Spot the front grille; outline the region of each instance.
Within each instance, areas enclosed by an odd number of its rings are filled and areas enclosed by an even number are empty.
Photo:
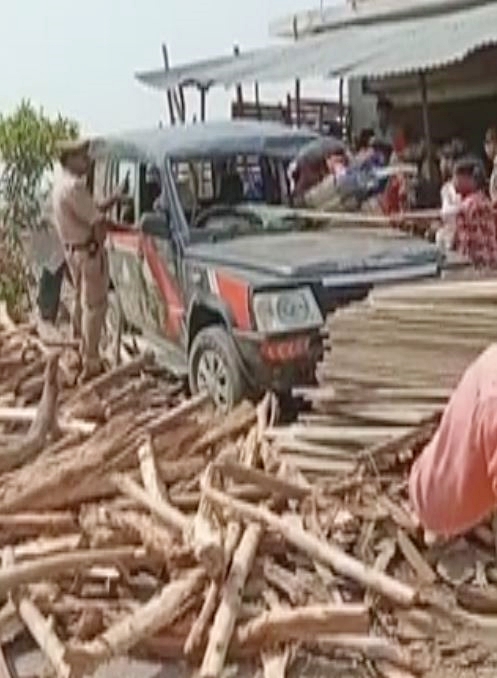
[[[321,283],[315,283],[311,286],[321,311],[324,317],[335,310],[352,302],[364,299],[368,294],[371,288],[371,285],[352,285],[348,287],[340,287],[334,288],[325,286]]]

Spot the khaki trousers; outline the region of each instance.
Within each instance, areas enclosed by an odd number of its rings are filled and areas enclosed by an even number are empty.
[[[74,282],[76,294],[72,320],[73,333],[81,332],[81,348],[83,367],[92,371],[100,368],[99,346],[102,332],[104,326],[108,303],[109,269],[107,252],[104,247],[100,247],[92,257],[87,250],[74,250],[67,253],[67,262]]]

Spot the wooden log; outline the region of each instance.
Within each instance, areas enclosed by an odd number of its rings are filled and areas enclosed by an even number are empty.
[[[0,643],[0,678],[14,678],[13,674],[9,668],[9,667],[2,647]]]
[[[264,678],[285,678],[286,673],[291,655],[290,649],[287,647],[280,652],[275,651],[269,652],[263,652],[261,655],[263,666],[263,672]]]
[[[329,566],[338,573],[356,581],[366,588],[369,588],[401,605],[408,606],[415,604],[417,597],[417,591],[409,586],[384,573],[377,571],[341,550],[338,546],[320,539],[308,531],[281,518],[264,507],[256,507],[208,487],[205,492],[212,502],[228,512],[230,516],[239,518],[246,521],[257,522],[262,524],[269,529],[282,535],[288,543],[305,553],[317,561]]]
[[[0,451],[0,473],[9,471],[27,462],[41,451],[49,433],[55,431],[57,426],[56,413],[58,390],[57,375],[59,356],[54,353],[48,360],[45,372],[43,394],[34,419],[24,440],[18,445]]]
[[[171,528],[177,533],[182,534],[188,531],[190,524],[190,519],[176,508],[163,499],[159,500],[148,493],[128,476],[120,474],[113,474],[112,481],[116,488],[124,494],[148,509],[167,524]]]
[[[423,585],[431,585],[437,580],[437,576],[431,566],[426,561],[408,536],[400,529],[397,530],[397,543],[402,553],[417,575],[418,581]]]
[[[82,544],[83,539],[80,533],[48,538],[41,538],[31,541],[22,543],[12,546],[14,557],[16,562],[34,559],[50,555],[61,554],[79,549]]]
[[[22,585],[38,581],[47,578],[52,578],[66,571],[70,572],[87,568],[96,565],[107,565],[118,562],[138,564],[147,560],[145,550],[131,547],[120,547],[115,549],[85,550],[59,555],[43,557],[2,568],[0,572],[0,596],[6,595],[10,590]]]
[[[119,510],[111,507],[99,506],[86,509],[80,516],[80,523],[87,534],[91,534],[95,527],[105,527],[119,531],[126,535],[130,535],[140,541],[147,551],[156,556],[162,561],[168,563],[174,552],[174,536],[160,523],[155,519],[147,515],[131,510]]]
[[[209,397],[207,393],[200,393],[195,396],[185,401],[176,407],[162,414],[147,424],[147,432],[152,436],[156,436],[169,430],[177,424],[178,422],[203,408],[209,401]],[[192,457],[194,453],[192,450]]]
[[[117,367],[110,371],[101,375],[81,386],[71,397],[67,404],[68,409],[82,400],[89,396],[94,392],[98,394],[102,392],[122,380],[139,374],[144,368],[153,364],[154,359],[152,354],[146,353],[147,354],[141,355],[131,362]]]
[[[201,648],[207,634],[207,629],[215,612],[218,601],[219,593],[219,584],[215,581],[211,581],[205,592],[203,604],[200,613],[195,620],[192,626],[184,645],[184,652],[187,657],[191,657]]]
[[[356,653],[371,661],[386,661],[398,667],[408,670],[414,669],[413,659],[408,651],[385,638],[367,635],[344,634],[329,637],[316,639],[316,643],[311,643],[310,647],[323,654],[335,654],[337,650]]]
[[[231,439],[248,430],[256,421],[257,415],[253,405],[245,401],[229,413],[218,423],[207,431],[200,439],[195,442],[190,451],[190,455],[200,454],[213,447],[224,440]]]
[[[24,627],[21,620],[19,618],[17,610],[11,598],[0,608],[0,645],[10,643],[24,631]]]
[[[66,658],[66,649],[64,645],[57,636],[53,629],[51,624],[41,613],[34,603],[28,597],[24,596],[19,599],[18,608],[19,614],[26,626],[45,656],[48,658],[55,671],[58,678],[71,678],[74,674]]]
[[[166,489],[159,475],[155,461],[154,453],[151,436],[148,436],[145,442],[138,448],[138,456],[141,475],[144,487],[154,501],[160,502],[167,501],[167,496]]]
[[[222,672],[235,626],[241,602],[245,582],[252,567],[262,533],[261,525],[251,524],[246,529],[239,546],[234,556],[230,572],[222,591],[221,601],[210,632],[208,644],[200,671],[201,678],[217,678]]]
[[[204,491],[206,487],[211,487],[214,474],[214,467],[209,463],[201,481],[202,492],[197,512],[185,535],[187,541],[190,545],[198,562],[203,564],[209,574],[214,579],[221,575],[224,569],[224,550],[222,540],[221,527],[210,503],[206,498]]]
[[[152,636],[160,630],[170,625],[178,618],[185,605],[199,590],[205,579],[205,575],[202,569],[195,569],[187,574],[181,579],[172,582],[163,587],[161,593],[109,628],[103,634],[92,641],[71,648],[70,656],[74,658],[78,664],[89,667],[95,667],[113,657],[123,655],[143,640]]]
[[[288,609],[282,608],[268,611],[241,627],[237,631],[237,641],[242,645],[270,646],[277,643],[298,641],[313,640],[320,634],[337,634],[342,633],[360,634],[368,632],[370,623],[368,608],[362,604],[329,604],[327,605],[312,605]]]
[[[129,436],[136,435],[134,418],[127,415],[122,415],[103,427],[99,428],[93,436],[80,447],[49,461],[44,459],[42,466],[36,462],[28,464],[18,471],[12,482],[4,482],[0,487],[0,511],[5,512],[21,511],[29,507],[30,511],[36,508],[51,509],[66,507],[71,504],[72,494],[77,492],[82,483],[90,487],[102,473],[105,462],[122,452],[123,441]]]
[[[192,656],[202,647],[217,606],[220,594],[220,581],[211,581],[205,596],[201,611],[191,628],[190,632],[185,642],[184,651],[187,656]],[[224,557],[225,573],[228,572],[235,551],[239,542],[242,529],[241,524],[237,521],[230,521],[226,529],[224,544]]]
[[[2,406],[0,409],[0,422],[9,423],[31,423],[36,419],[37,407],[10,407]],[[59,422],[60,430],[64,433],[80,433],[86,435],[91,435],[95,430],[96,426],[94,422],[86,421],[79,419],[64,419],[62,416]]]
[[[274,494],[287,499],[296,499],[300,500],[306,498],[310,492],[310,487],[304,487],[273,476],[258,469],[248,467],[228,459],[224,459],[215,463],[216,468],[234,480],[239,482],[257,485]]]
[[[279,592],[286,596],[292,605],[301,605],[305,603],[307,598],[307,594],[306,589],[299,577],[283,567],[279,565],[271,558],[265,557],[263,563],[263,573],[266,581]]]
[[[29,513],[0,514],[0,533],[11,531],[20,537],[24,537],[41,533],[50,534],[59,534],[74,530],[76,526],[74,514],[68,511],[52,512]]]

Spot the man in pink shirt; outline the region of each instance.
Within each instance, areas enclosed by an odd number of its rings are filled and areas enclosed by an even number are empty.
[[[412,468],[409,483],[409,491],[411,502],[422,524],[426,529],[446,537],[463,533],[476,525],[493,511],[497,504],[497,344],[493,344],[470,365],[453,394],[445,410],[438,430]]]

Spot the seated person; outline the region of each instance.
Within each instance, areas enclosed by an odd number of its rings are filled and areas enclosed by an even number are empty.
[[[234,161],[225,163],[221,175],[219,193],[219,200],[221,204],[228,205],[235,205],[243,201],[244,196],[243,183],[236,169]]]
[[[160,198],[162,190],[161,187],[161,181],[159,169],[154,164],[147,164],[145,172],[145,181],[143,197],[143,212],[149,212],[156,211],[158,207],[158,201]]]

